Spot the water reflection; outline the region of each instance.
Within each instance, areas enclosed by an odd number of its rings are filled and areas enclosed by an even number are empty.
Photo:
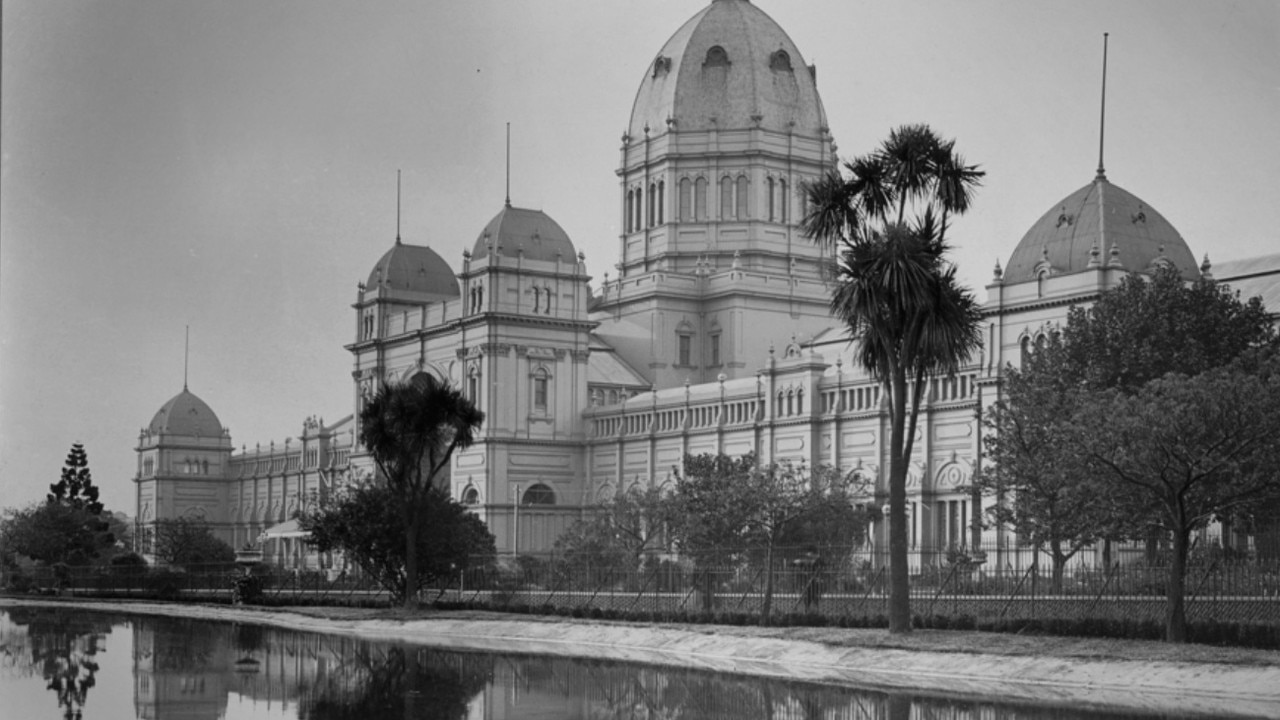
[[[250,716],[307,720],[422,718],[453,720],[656,718],[666,719],[765,718],[780,720],[1065,720],[1079,718],[1147,718],[1184,716],[1113,712],[832,687],[712,674],[700,671],[628,665],[606,661],[450,651],[238,624],[141,616],[130,617],[42,608],[8,610],[0,620],[0,646],[5,656],[0,696],[6,696],[18,678],[43,678],[65,719],[111,717],[105,697],[99,711],[89,699],[100,663],[127,663],[133,678],[132,709],[136,718],[232,719]],[[107,640],[131,643],[132,652],[103,654]]]
[[[55,694],[58,707],[66,720],[80,719],[90,691],[96,684],[96,675],[100,667],[97,656],[112,628],[111,618],[101,615],[78,613],[64,609],[42,610],[15,608],[7,613],[9,621],[0,635],[0,650],[4,654],[6,668],[16,670],[26,676],[40,675],[46,683],[46,688]]]

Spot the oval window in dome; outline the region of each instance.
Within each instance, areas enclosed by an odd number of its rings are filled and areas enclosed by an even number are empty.
[[[728,66],[730,62],[726,51],[722,46],[716,45],[708,49],[704,65],[707,66]]]

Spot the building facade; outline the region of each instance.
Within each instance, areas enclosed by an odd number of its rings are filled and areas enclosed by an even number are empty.
[[[454,496],[484,518],[503,552],[544,551],[587,507],[631,486],[664,485],[685,454],[754,452],[761,460],[824,463],[859,473],[870,485],[868,503],[887,503],[888,411],[879,385],[858,367],[846,333],[827,311],[831,290],[822,249],[801,234],[805,183],[834,168],[836,150],[817,89],[817,73],[782,29],[748,0],[715,0],[678,29],[643,70],[617,167],[621,227],[616,274],[591,283],[582,254],[549,214],[505,204],[479,233],[472,249],[453,266],[430,248],[396,240],[355,290],[351,413],[333,425],[308,417],[297,439],[233,451],[230,437],[209,406],[186,389],[164,405],[138,439],[137,514],[141,538],[159,517],[201,516],[235,546],[266,540],[268,559],[298,565],[325,562],[307,552],[291,516],[344,482],[373,475],[372,464],[358,443],[360,404],[378,385],[429,372],[462,388],[487,415],[476,445],[455,455],[447,482]],[[1127,276],[1171,264],[1190,281],[1211,270],[1154,208],[1110,181],[1100,167],[1095,178],[1054,205],[1030,228],[986,287],[984,348],[954,376],[929,379],[908,477],[910,540],[918,549],[1007,541],[1001,529],[977,527],[984,500],[967,489],[981,465],[982,418],[999,396],[1001,374],[1065,318],[1070,306],[1088,303]],[[1218,279],[1240,278],[1246,290],[1280,306],[1280,255],[1227,264]],[[878,522],[872,542],[883,542],[887,528]]]

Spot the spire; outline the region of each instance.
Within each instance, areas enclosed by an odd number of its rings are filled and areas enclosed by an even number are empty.
[[[397,245],[401,244],[401,170],[397,169],[397,214],[396,218],[397,224],[396,243]]]
[[[1105,113],[1106,79],[1107,51],[1109,33],[1104,33],[1104,50],[1102,72],[1101,97],[1100,123],[1099,146],[1099,161],[1095,180],[1106,180],[1103,158],[1105,129]]]
[[[506,124],[506,188],[505,207],[511,207],[510,194],[510,124],[508,121]]]

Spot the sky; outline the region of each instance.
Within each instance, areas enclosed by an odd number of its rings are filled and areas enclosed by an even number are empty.
[[[0,506],[18,507],[43,498],[73,442],[83,442],[107,508],[131,513],[138,432],[184,384],[184,329],[190,326],[188,384],[215,410],[237,448],[298,436],[309,415],[333,422],[352,411],[351,358],[342,346],[354,340],[356,286],[396,238],[396,170],[403,172],[401,230],[405,242],[430,245],[455,267],[503,202],[505,125],[510,121],[512,204],[545,210],[565,228],[597,280],[617,262],[622,209],[615,170],[635,93],[651,60],[674,31],[704,5],[700,0],[525,0],[416,1],[224,0],[215,3],[118,0],[5,0],[0,63]],[[818,86],[841,156],[867,152],[901,123],[927,122],[988,173],[972,209],[951,231],[960,277],[978,294],[1038,217],[1092,178],[1097,165],[1103,32],[1109,32],[1105,163],[1109,179],[1157,209],[1178,229],[1197,258],[1234,259],[1280,251],[1280,4],[1270,0],[1026,2],[1022,0],[758,0],[818,69]]]

